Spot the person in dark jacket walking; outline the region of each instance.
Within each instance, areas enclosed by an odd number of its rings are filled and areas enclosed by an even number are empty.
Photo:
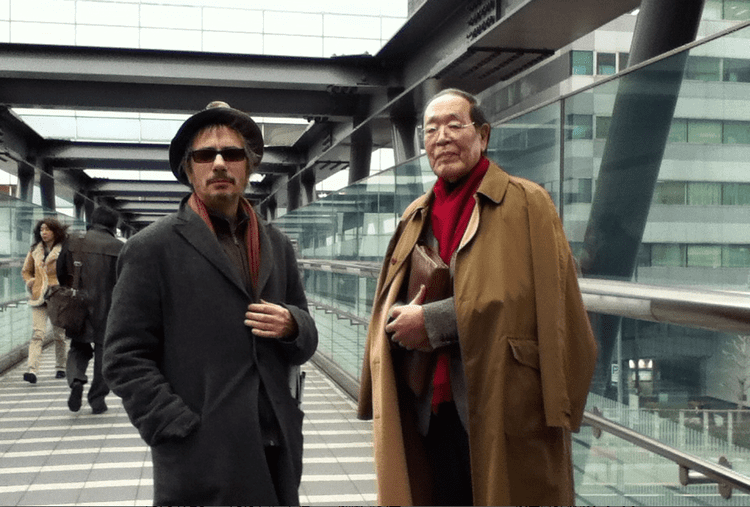
[[[261,220],[243,195],[252,171],[259,165],[263,152],[262,132],[250,116],[223,103],[214,103],[187,119],[170,143],[169,162],[177,180],[193,188],[175,213],[162,218],[129,239],[118,260],[118,278],[105,337],[104,376],[114,392],[121,397],[129,417],[152,450],[155,505],[298,505],[302,465],[302,411],[289,386],[295,371],[314,354],[318,341],[317,329],[309,312],[292,244],[279,230]]]
[[[79,287],[86,296],[88,311],[83,332],[79,335],[67,334],[71,341],[66,365],[67,377],[71,391],[68,401],[68,408],[75,413],[81,408],[83,387],[88,381],[86,373],[90,360],[94,358],[93,380],[87,395],[93,414],[101,414],[107,410],[105,398],[110,391],[102,376],[102,362],[104,337],[107,317],[111,306],[112,294],[116,279],[116,260],[124,243],[115,237],[118,215],[114,210],[100,205],[92,212],[91,225],[85,235],[72,234],[63,247],[57,261],[57,270],[60,283],[67,286],[73,286],[74,276],[74,254],[81,262]]]

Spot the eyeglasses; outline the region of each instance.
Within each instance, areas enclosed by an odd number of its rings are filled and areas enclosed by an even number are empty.
[[[462,130],[470,126],[475,125],[475,122],[464,124],[455,121],[444,125],[448,132],[454,134],[458,134]],[[433,125],[429,125],[418,128],[421,132],[425,139],[430,139],[437,135],[440,127]]]
[[[190,155],[194,163],[212,163],[218,154],[220,154],[225,162],[239,162],[247,159],[247,154],[244,148],[230,147],[219,150],[212,148],[207,148],[196,150],[191,150]]]

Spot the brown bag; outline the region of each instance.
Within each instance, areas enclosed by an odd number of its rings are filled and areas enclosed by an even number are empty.
[[[82,263],[79,259],[78,252],[79,244],[70,239],[68,245],[69,251],[73,260],[74,270],[72,287],[57,285],[49,287],[45,297],[49,319],[54,326],[64,328],[69,335],[79,335],[83,333],[86,319],[88,315],[88,308],[86,295],[80,288],[80,280]],[[78,238],[80,243],[86,233],[80,232]]]
[[[451,296],[452,290],[449,268],[440,257],[436,250],[424,244],[416,244],[410,258],[410,270],[407,293],[407,302],[412,301],[419,291],[421,285],[425,285],[426,290],[423,303],[427,303],[441,300]],[[402,376],[411,390],[418,396],[422,395],[430,379],[434,357],[434,353],[414,350],[399,349],[399,365]]]

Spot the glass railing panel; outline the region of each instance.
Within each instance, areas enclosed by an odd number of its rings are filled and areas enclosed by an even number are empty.
[[[501,124],[493,126],[487,152],[488,157],[510,174],[531,180],[543,186],[550,194],[559,207],[560,185],[560,140],[561,112],[559,103],[554,103]]]
[[[568,97],[562,101],[565,125],[563,180],[563,220],[584,274],[595,271],[592,276],[610,276],[663,285],[686,285],[748,291],[748,273],[750,269],[750,231],[745,225],[750,219],[750,112],[747,106],[750,93],[750,26],[737,30]],[[606,204],[600,207],[591,204],[597,199]],[[617,269],[626,263],[630,269]]]
[[[65,215],[52,213],[33,203],[25,202],[8,195],[0,193],[0,357],[25,344],[31,338],[31,318],[30,311],[26,303],[28,297],[21,273],[25,258],[33,241],[33,229],[39,219],[52,215],[62,222],[71,226],[71,230],[82,229],[83,225]]]
[[[748,505],[750,495],[734,489],[729,500],[721,496],[715,483],[681,485],[679,477],[679,466],[675,462],[644,450],[637,446],[605,432],[597,438],[590,427],[583,427],[579,433],[573,435],[573,449],[574,475],[577,505],[643,505],[660,506],[683,505],[716,505],[737,506]],[[738,457],[732,464],[734,470],[744,469],[745,465]]]
[[[595,383],[588,397],[587,410],[599,414],[608,419],[667,445],[716,463],[722,455],[732,463],[734,471],[750,475],[750,407],[746,404],[750,378],[750,337],[661,323],[622,318],[616,334],[616,341],[611,358],[600,354],[598,370],[610,373],[604,385]]]

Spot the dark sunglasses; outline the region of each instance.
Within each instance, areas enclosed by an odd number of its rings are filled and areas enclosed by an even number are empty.
[[[218,153],[220,154],[225,162],[237,162],[246,160],[247,156],[245,149],[234,147],[220,149],[208,148],[190,151],[190,155],[194,163],[213,163]]]

